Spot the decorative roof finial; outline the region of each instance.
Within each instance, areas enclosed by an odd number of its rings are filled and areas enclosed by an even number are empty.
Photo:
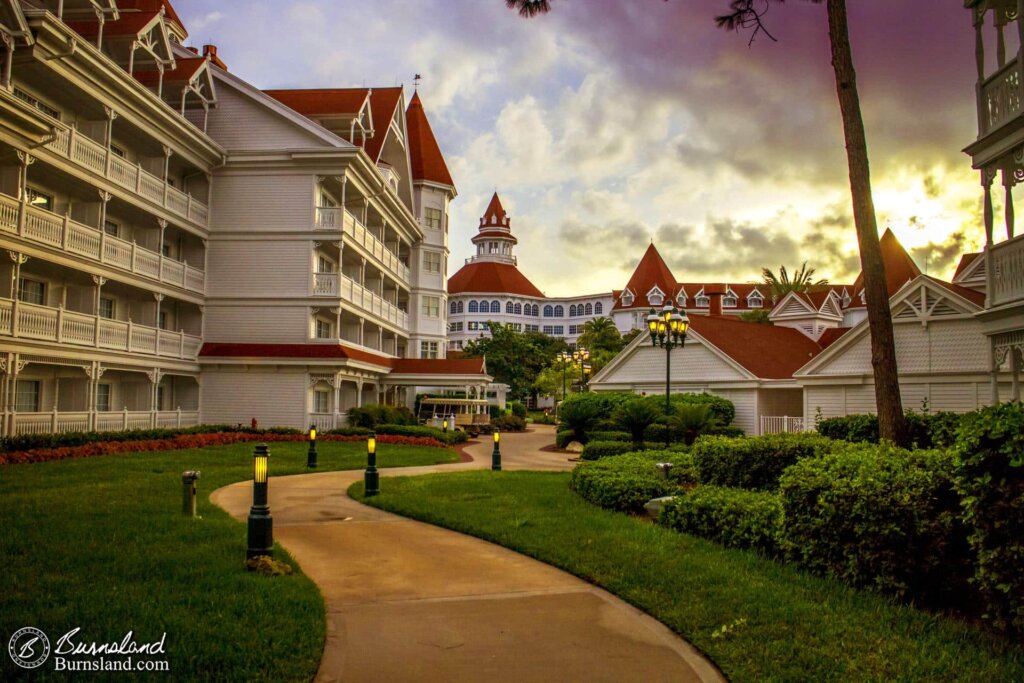
[[[415,74],[413,79],[414,87],[414,92],[418,92],[418,85],[421,79],[422,79],[421,75],[417,73],[418,74]]]

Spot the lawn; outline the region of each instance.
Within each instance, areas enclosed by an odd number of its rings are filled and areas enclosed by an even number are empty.
[[[252,477],[252,443],[201,449],[120,455],[0,467],[0,558],[0,636],[3,646],[18,627],[37,626],[50,636],[51,647],[59,636],[80,625],[82,641],[120,641],[130,629],[139,643],[158,639],[165,632],[171,680],[309,681],[315,673],[324,641],[324,606],[317,587],[300,572],[286,577],[269,578],[245,572],[246,527],[209,502],[208,496],[216,488]],[[457,461],[455,450],[381,444],[378,449],[380,466],[408,466]],[[319,471],[365,467],[365,445],[361,442],[320,442]],[[306,442],[271,442],[270,486],[274,476],[306,472]],[[198,520],[181,516],[181,471],[199,469]],[[5,653],[0,658],[0,681],[23,674]],[[52,657],[32,679],[55,679]],[[168,680],[168,673],[152,674],[154,680]],[[291,561],[280,547],[275,556]]]
[[[896,604],[874,593],[852,590],[834,581],[814,577],[747,551],[730,550],[704,540],[660,528],[648,522],[592,506],[568,490],[568,473],[467,472],[414,477],[388,478],[382,494],[369,502],[384,509],[490,540],[569,571],[616,594],[658,618],[703,651],[733,681],[850,681],[873,680],[930,681],[1024,681],[1024,650],[957,621]],[[361,482],[349,489],[352,495],[361,495]]]

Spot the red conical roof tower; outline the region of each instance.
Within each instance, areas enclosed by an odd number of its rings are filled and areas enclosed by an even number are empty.
[[[406,123],[413,180],[433,182],[454,187],[453,181],[432,130],[417,91],[411,99],[406,112]]]
[[[647,296],[655,287],[662,292],[663,300],[672,300],[678,288],[678,283],[652,241],[623,291],[628,290],[634,298],[630,305],[625,305],[621,296],[615,303],[615,308],[649,308],[653,306],[661,306],[662,303],[655,304],[649,301]]]

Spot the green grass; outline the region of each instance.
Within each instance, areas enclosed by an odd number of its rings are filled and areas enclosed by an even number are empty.
[[[370,500],[372,504],[397,513],[490,540],[559,567],[603,587],[658,618],[707,654],[732,681],[1024,681],[1024,650],[958,621],[896,604],[874,593],[853,590],[833,581],[812,576],[746,551],[732,550],[591,505],[568,490],[568,473],[467,472],[389,479],[381,495]],[[361,482],[349,489],[352,495],[361,495]],[[716,635],[724,625],[734,625],[725,635]]]
[[[301,573],[271,579],[245,571],[246,527],[209,502],[209,493],[222,486],[252,477],[252,443],[202,449],[117,455],[0,468],[0,642],[6,650],[8,637],[21,626],[37,626],[49,635],[52,647],[59,636],[80,625],[82,641],[119,641],[131,629],[139,642],[158,639],[165,631],[170,673],[152,674],[154,680],[310,681],[321,656],[325,630],[323,601],[315,585]],[[381,466],[413,466],[458,460],[454,450],[380,444],[377,458]],[[320,442],[319,471],[365,467],[365,445],[361,442]],[[307,443],[271,442],[270,477],[305,472]],[[181,471],[201,469],[197,520],[181,516]],[[0,681],[24,675],[4,652],[0,658]],[[57,678],[51,658],[33,678]],[[279,546],[275,557],[292,562]]]

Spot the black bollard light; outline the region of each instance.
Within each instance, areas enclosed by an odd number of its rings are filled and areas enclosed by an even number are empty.
[[[494,444],[492,452],[492,464],[491,469],[494,471],[499,471],[502,469],[500,447],[500,434],[498,430],[495,430],[493,434],[493,440]]]
[[[318,454],[316,448],[316,439],[317,431],[315,425],[311,425],[309,429],[309,448],[307,456],[307,468],[314,469],[312,468],[317,468],[317,458]]]
[[[254,478],[253,501],[248,518],[248,540],[247,559],[264,555],[273,556],[273,542],[272,519],[268,503],[268,468],[269,450],[265,442],[256,446],[254,452]]]
[[[375,433],[371,433],[367,442],[367,467],[364,474],[364,485],[366,497],[374,496],[379,494],[379,474],[376,465],[376,437]]]
[[[448,431],[448,421],[446,417],[443,421],[443,431],[446,432]]]

